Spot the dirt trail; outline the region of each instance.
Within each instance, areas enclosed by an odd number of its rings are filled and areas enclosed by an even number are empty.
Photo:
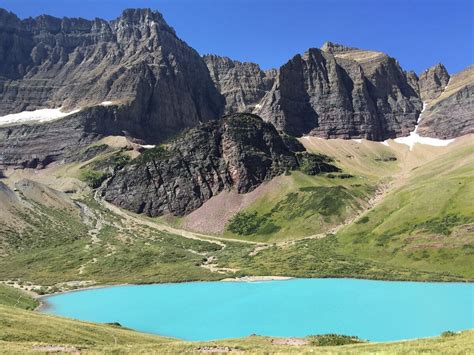
[[[420,163],[411,151],[405,151],[402,160],[410,164],[404,164],[401,170],[394,176],[389,183],[384,183],[380,184],[375,193],[367,202],[364,208],[350,218],[326,232],[298,238],[292,240],[273,243],[260,242],[230,238],[218,237],[195,232],[192,232],[152,222],[143,218],[137,217],[103,200],[99,196],[99,191],[96,192],[95,199],[102,205],[114,213],[139,224],[148,226],[154,229],[178,235],[183,237],[217,244],[225,248],[225,242],[235,242],[255,245],[255,247],[249,254],[249,256],[255,256],[260,252],[273,246],[285,248],[303,240],[320,239],[324,238],[329,234],[336,234],[343,228],[351,224],[382,202],[388,194],[405,184],[410,175],[412,168]]]
[[[366,207],[358,213],[343,223],[335,227],[327,232],[299,238],[293,240],[274,243],[268,243],[245,240],[230,238],[222,238],[184,230],[161,224],[134,215],[100,198],[100,189],[98,189],[94,195],[94,199],[102,206],[117,215],[132,223],[147,226],[159,231],[166,232],[190,239],[211,243],[218,245],[223,249],[226,248],[225,242],[233,242],[256,245],[255,247],[249,254],[249,256],[255,256],[260,252],[273,246],[282,247],[287,247],[294,244],[299,241],[314,239],[321,239],[325,237],[329,234],[335,234],[344,227],[352,223],[364,214],[373,208],[383,200],[387,193],[393,190],[392,185],[386,184],[382,184],[377,190],[373,197],[368,201]]]
[[[109,203],[98,197],[97,192],[95,198],[98,203],[99,203],[113,213],[122,217],[127,220],[138,224],[147,226],[157,230],[181,236],[185,238],[216,244],[223,248],[227,247],[226,246],[225,242],[235,242],[247,244],[260,245],[265,245],[265,243],[244,240],[227,238],[221,238],[188,231],[156,223],[152,221],[132,215],[132,214],[125,211],[114,205]]]
[[[320,233],[309,236],[297,238],[289,241],[284,241],[271,244],[264,244],[257,246],[254,250],[249,253],[249,256],[256,256],[259,252],[274,246],[284,248],[295,244],[300,241],[316,239],[322,239],[331,234],[335,234],[345,227],[351,224],[363,215],[372,209],[384,200],[385,196],[394,189],[393,184],[381,184],[378,188],[375,193],[367,203],[366,207],[361,210],[353,216],[348,219],[341,224],[338,225],[328,231],[324,233]]]

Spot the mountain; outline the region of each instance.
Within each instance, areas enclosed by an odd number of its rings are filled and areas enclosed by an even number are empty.
[[[105,136],[122,135],[138,142],[153,144],[162,142],[183,130],[219,118],[224,114],[244,112],[257,114],[281,131],[294,136],[310,135],[325,138],[365,138],[378,141],[407,135],[414,130],[422,108],[422,100],[429,102],[418,132],[440,138],[452,138],[472,132],[472,70],[467,69],[454,78],[462,78],[449,85],[449,74],[441,64],[429,69],[418,78],[413,72],[405,72],[394,59],[383,53],[354,48],[328,42],[320,49],[311,48],[303,55],[296,55],[279,69],[263,70],[256,64],[213,55],[201,56],[181,40],[158,12],[147,9],[128,9],[113,21],[66,18],[61,19],[46,15],[22,20],[10,12],[0,9],[0,151],[0,168],[19,167],[42,168],[54,162],[65,162],[80,159],[77,152]],[[43,122],[11,119],[10,114],[27,115],[29,110],[56,109],[57,119],[48,111]]]
[[[234,114],[223,119],[202,125],[185,132],[169,144],[157,147],[146,152],[111,178],[106,187],[103,196],[105,200],[123,208],[152,216],[157,216],[165,214],[180,215],[188,214],[198,208],[206,201],[225,189],[234,189],[239,193],[247,193],[262,183],[291,170],[303,169],[310,174],[340,170],[332,165],[324,157],[291,151],[272,125],[264,122],[257,116],[246,114]],[[298,149],[304,151],[304,147],[296,142]]]
[[[260,101],[271,88],[275,80],[276,70],[263,71],[257,64],[253,63],[236,61],[226,57],[221,57],[214,55],[206,55],[203,58],[207,65],[212,79],[220,93],[224,96],[226,102],[224,112],[228,114],[239,112],[251,112]]]
[[[444,139],[451,139],[474,132],[474,66],[470,66],[464,70],[454,75],[447,81],[445,76],[443,81],[431,81],[441,83],[438,90],[432,92],[430,99],[426,103],[427,105],[419,125],[418,132],[424,136],[434,137]],[[420,77],[420,83],[422,82]]]
[[[214,86],[205,63],[197,52],[177,37],[176,33],[165,21],[160,13],[145,9],[126,9],[118,19],[109,22],[98,18],[91,21],[78,18],[57,18],[45,15],[20,21],[14,14],[0,9],[0,115],[47,107],[52,108],[61,107],[65,110],[94,106],[105,102],[109,105],[123,105],[122,113],[110,127],[112,132],[119,127],[134,136],[153,141],[161,140],[183,129],[220,116],[224,100]]]
[[[292,135],[311,135],[327,138],[365,138],[373,140],[381,140],[406,135],[413,129],[422,106],[421,101],[408,82],[407,76],[394,59],[382,53],[355,49],[327,42],[321,49],[311,48],[303,56],[297,55],[279,69],[279,73],[273,88],[262,101],[259,109],[254,112],[276,125],[276,127]]]

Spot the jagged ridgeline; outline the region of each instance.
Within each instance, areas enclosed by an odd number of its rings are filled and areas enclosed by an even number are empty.
[[[308,153],[296,139],[285,134],[283,139],[272,124],[263,121],[260,117],[250,114],[232,114],[218,121],[213,121],[185,131],[169,142],[147,151],[113,175],[107,183],[103,195],[106,200],[126,209],[156,217],[168,213],[179,216],[188,214],[198,208],[206,201],[225,189],[233,189],[240,193],[250,192],[263,182],[294,170],[300,170],[309,175],[314,175],[325,172],[336,172],[340,170],[332,163],[332,159],[326,156]]]
[[[21,167],[42,168],[53,162],[77,160],[76,151],[108,135],[123,135],[152,144],[160,143],[184,129],[219,118],[224,114],[245,112],[257,114],[280,130],[294,136],[310,135],[325,138],[366,138],[372,140],[383,140],[408,135],[414,128],[423,106],[422,101],[428,102],[424,122],[420,122],[420,133],[441,138],[451,138],[473,132],[473,75],[471,67],[451,78],[442,65],[433,67],[418,78],[415,73],[404,71],[395,59],[383,53],[344,46],[328,42],[321,49],[311,48],[302,55],[298,54],[278,69],[262,70],[256,63],[245,63],[213,55],[201,56],[178,37],[173,28],[167,24],[160,13],[149,9],[127,9],[115,20],[67,18],[61,19],[46,15],[22,20],[7,10],[0,10],[0,116],[46,108],[61,108],[64,112],[79,111],[59,120],[39,123],[4,123],[0,118],[0,167]]]

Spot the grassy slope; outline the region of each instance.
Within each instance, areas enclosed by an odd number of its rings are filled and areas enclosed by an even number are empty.
[[[0,259],[0,279],[18,279],[33,281],[40,284],[49,285],[74,280],[94,280],[99,283],[115,283],[128,282],[141,283],[202,280],[212,280],[219,279],[220,275],[198,266],[204,257],[196,253],[210,253],[220,250],[219,246],[215,244],[187,239],[141,226],[130,226],[122,225],[120,220],[115,215],[108,213],[101,213],[102,218],[110,219],[108,223],[122,227],[118,228],[111,225],[103,226],[94,241],[86,233],[77,239],[58,244],[54,237],[49,244],[15,253]],[[88,201],[91,207],[95,205],[92,201]]]
[[[12,307],[10,298],[2,296],[5,293],[18,295],[19,291],[4,286],[0,298],[0,353],[38,353],[38,348],[50,346],[62,346],[64,350],[79,350],[86,353],[138,353],[191,352],[201,347],[213,348],[222,351],[231,349],[249,352],[266,353],[310,352],[327,353],[365,353],[369,352],[386,353],[431,353],[468,353],[474,351],[474,331],[467,331],[452,336],[391,343],[370,343],[353,345],[329,346],[324,347],[311,345],[296,346],[278,345],[272,343],[272,338],[268,337],[253,336],[245,338],[199,343],[194,343],[135,332],[118,326],[91,323],[52,316],[29,311],[20,308],[29,308],[29,303],[22,307]],[[24,299],[30,302],[35,301],[23,293]]]
[[[357,253],[360,257],[393,265],[403,265],[414,270],[427,270],[461,275],[472,280],[474,275],[474,203],[474,146],[464,146],[443,155],[421,167],[411,171],[406,183],[388,195],[383,202],[356,222],[348,226],[338,234],[341,250],[344,254]]]
[[[22,291],[5,285],[0,284],[0,305],[10,306],[9,307],[31,310],[35,309],[39,304],[39,302]]]
[[[399,171],[400,162],[392,159],[396,156],[392,149],[378,143],[366,143],[362,144],[352,141],[333,140],[329,141],[310,139],[301,139],[310,151],[325,154],[335,158],[337,165],[342,168],[343,172],[351,174],[352,178],[341,179],[339,174],[322,175],[313,177],[295,171],[291,176],[285,178],[285,183],[279,188],[262,196],[250,206],[241,211],[262,220],[255,232],[248,234],[232,231],[232,222],[227,225],[224,237],[228,237],[267,242],[274,242],[294,239],[329,232],[336,226],[340,225],[364,209],[377,186],[389,180],[391,176]],[[278,228],[268,228],[270,224]]]
[[[240,212],[240,216],[249,216],[249,221],[243,220],[241,225],[232,232],[232,224],[236,224],[235,220],[227,227],[224,237],[239,238],[256,241],[271,242],[295,239],[329,231],[333,227],[339,225],[362,208],[374,191],[374,187],[365,180],[358,177],[341,179],[338,174],[330,174],[335,178],[330,178],[326,176],[309,176],[299,172],[295,172],[286,177],[281,189],[273,191],[262,196],[248,208]],[[249,224],[257,221],[251,233],[241,233]]]

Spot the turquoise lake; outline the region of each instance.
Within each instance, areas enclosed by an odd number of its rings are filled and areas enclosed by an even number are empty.
[[[453,331],[474,328],[474,285],[466,283],[438,283],[392,282],[346,279],[293,279],[284,281],[244,282],[196,282],[175,284],[120,286],[86,290],[45,297],[47,305],[43,312],[77,319],[98,322],[119,322],[122,326],[145,332],[191,340],[206,340],[241,337],[253,334],[273,336],[295,336],[299,337],[315,334],[335,333],[355,336],[372,341],[388,341],[433,336],[447,330]]]

